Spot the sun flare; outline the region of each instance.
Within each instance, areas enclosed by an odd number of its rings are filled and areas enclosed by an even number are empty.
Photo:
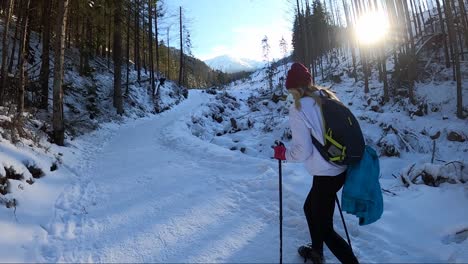
[[[371,12],[363,15],[359,18],[356,24],[355,31],[358,41],[362,44],[367,45],[371,45],[384,40],[388,32],[389,26],[388,20],[387,16],[383,13],[379,12]]]

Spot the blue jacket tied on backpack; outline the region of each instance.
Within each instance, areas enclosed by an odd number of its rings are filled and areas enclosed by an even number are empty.
[[[360,162],[348,166],[347,176],[342,193],[342,210],[350,214],[356,215],[359,219],[359,225],[365,225],[370,224],[378,220],[382,216],[383,210],[383,198],[379,180],[380,171],[379,160],[375,150],[367,145],[365,148],[364,154]]]

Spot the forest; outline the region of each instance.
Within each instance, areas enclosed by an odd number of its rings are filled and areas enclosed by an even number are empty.
[[[181,7],[177,16],[168,15],[163,1],[150,0],[120,1],[98,0],[73,0],[65,1],[43,0],[1,0],[1,14],[3,19],[1,81],[0,90],[0,105],[7,107],[14,106],[19,116],[28,108],[48,109],[50,103],[53,111],[53,124],[54,142],[63,145],[64,132],[63,101],[63,84],[64,61],[69,51],[75,51],[79,54],[76,62],[80,76],[91,77],[97,67],[91,65],[97,63],[98,67],[106,68],[114,74],[114,106],[119,114],[123,113],[122,97],[125,97],[131,83],[129,77],[131,69],[137,71],[137,83],[142,84],[147,83],[151,91],[157,96],[156,88],[161,78],[175,81],[186,88],[220,86],[229,82],[233,76],[209,68],[206,64],[191,55],[190,33],[185,24],[183,11]],[[178,29],[178,37],[169,31],[171,26]],[[150,78],[141,77],[142,71]]]
[[[384,91],[380,101],[382,106],[396,97],[409,98],[410,104],[419,105],[424,103],[417,100],[414,95],[415,82],[436,77],[441,72],[433,67],[442,61],[446,68],[453,70],[453,79],[457,85],[456,116],[461,119],[465,118],[467,109],[463,109],[462,80],[466,74],[461,71],[461,64],[466,63],[468,39],[468,24],[465,0],[356,0],[302,1],[296,0],[296,12],[293,28],[293,58],[309,66],[316,76],[339,79],[339,76],[325,76],[331,69],[324,69],[324,60],[328,63],[334,60],[339,62],[341,54],[352,54],[352,68],[347,73],[357,81],[363,80],[364,92],[369,94],[369,79],[373,71],[377,71]],[[370,27],[361,24],[373,24],[377,16],[388,17],[386,24],[376,24]],[[384,38],[372,37],[387,33]],[[389,66],[388,61],[393,62]]]

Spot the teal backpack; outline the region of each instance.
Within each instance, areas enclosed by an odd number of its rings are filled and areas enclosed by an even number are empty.
[[[359,225],[367,225],[376,222],[382,216],[384,208],[383,203],[383,198],[381,188],[379,181],[380,173],[380,166],[378,156],[375,150],[369,146],[366,145],[362,159],[357,163],[348,165],[346,180],[342,192],[342,210],[359,218]]]

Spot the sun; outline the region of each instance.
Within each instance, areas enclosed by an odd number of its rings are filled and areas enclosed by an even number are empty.
[[[372,45],[384,40],[387,34],[389,29],[389,25],[388,18],[385,13],[379,12],[371,12],[363,14],[358,20],[356,24],[355,31],[359,43],[366,45]]]

